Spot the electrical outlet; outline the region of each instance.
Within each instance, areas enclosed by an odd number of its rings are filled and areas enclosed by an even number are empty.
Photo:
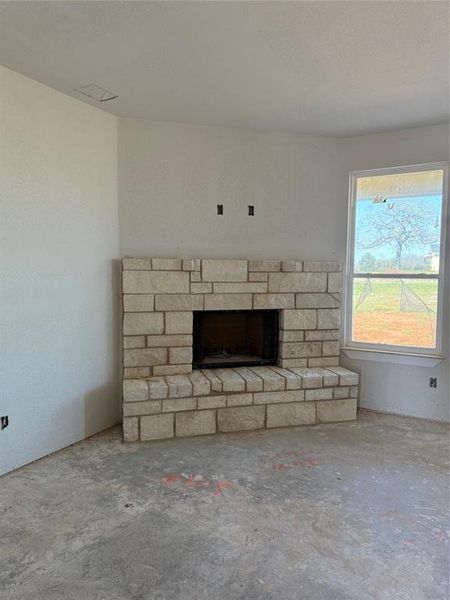
[[[0,430],[2,430],[8,426],[9,424],[9,417],[7,416],[1,416],[0,419]]]
[[[248,205],[248,215],[250,216],[254,216],[255,212],[254,214],[254,205]]]
[[[223,206],[222,204],[218,204],[217,207],[217,215],[223,215]]]
[[[429,383],[429,387],[432,388],[437,388],[437,377],[430,377]]]

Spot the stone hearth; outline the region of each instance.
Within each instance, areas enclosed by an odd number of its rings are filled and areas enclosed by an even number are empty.
[[[123,343],[124,385],[123,390],[124,440],[131,441],[208,434],[218,431],[234,431],[355,419],[359,376],[339,366],[341,268],[339,263],[311,261],[123,258]],[[279,310],[279,333],[278,364],[274,366],[192,370],[193,311],[249,310],[274,309]]]

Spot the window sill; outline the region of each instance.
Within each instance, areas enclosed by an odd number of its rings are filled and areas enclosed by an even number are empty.
[[[433,367],[439,364],[445,357],[439,354],[424,354],[372,349],[349,347],[344,346],[340,348],[350,359],[365,360],[376,362],[382,362],[414,366],[429,367]]]

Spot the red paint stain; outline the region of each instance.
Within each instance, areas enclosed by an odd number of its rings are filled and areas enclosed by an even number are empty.
[[[404,545],[413,546],[415,545],[415,541],[412,539],[406,539],[402,540],[402,542]]]
[[[273,464],[272,467],[276,470],[283,470],[287,468],[287,465],[283,463],[276,463],[278,464]]]
[[[290,450],[288,449],[275,454],[259,458],[267,464],[270,464],[273,469],[279,471],[283,471],[289,469],[298,468],[317,467],[322,464],[322,460],[313,455],[306,455],[304,450]]]
[[[219,480],[215,482],[215,487],[214,496],[218,496],[222,495],[222,491],[229,489],[235,488],[234,483],[228,480]]]
[[[209,490],[213,492],[215,496],[221,496],[223,491],[231,489],[235,487],[235,484],[231,481],[224,479],[209,479],[201,475],[186,474],[182,473],[180,474],[169,474],[162,477],[161,482],[167,486],[175,486],[180,488],[196,490]]]
[[[162,478],[162,482],[167,485],[175,484],[178,479],[178,475],[174,474],[170,474],[168,475],[167,475]]]

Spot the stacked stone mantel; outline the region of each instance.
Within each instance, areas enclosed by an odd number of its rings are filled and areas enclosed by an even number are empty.
[[[333,421],[352,419],[356,417],[357,376],[347,371],[339,373],[339,362],[341,267],[339,263],[331,261],[146,258],[123,258],[123,313],[124,439],[131,441],[139,439],[159,439],[176,435],[195,435],[219,431],[302,424],[322,420]],[[278,384],[267,383],[258,368],[192,371],[192,342],[193,311],[212,310],[248,310],[252,309],[276,309],[280,312],[279,359],[278,366],[265,369],[266,378],[278,380]],[[242,390],[229,390],[223,380],[236,377],[245,382]],[[252,390],[243,374],[249,372],[263,383]],[[190,387],[189,395],[173,396],[173,391],[179,383],[185,391]],[[294,377],[301,378],[295,389],[287,387]],[[286,417],[274,421],[271,415],[284,413]],[[223,426],[226,413],[233,425]],[[310,375],[316,383],[314,388],[308,387]],[[223,382],[214,386],[211,382],[215,377]],[[340,382],[342,378],[353,383],[345,385]],[[238,417],[231,418],[233,409]],[[315,394],[305,391],[315,389]],[[154,393],[163,394],[155,398]]]

